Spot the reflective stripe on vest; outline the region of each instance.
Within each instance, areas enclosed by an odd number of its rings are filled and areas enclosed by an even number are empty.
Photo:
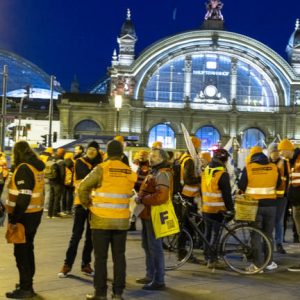
[[[127,209],[129,208],[129,204],[121,204],[105,203],[93,203],[92,206],[98,208],[102,208],[119,209]]]
[[[217,193],[203,192],[202,194],[203,196],[212,197],[222,197],[222,194],[221,193]]]
[[[247,187],[246,191],[245,193],[250,195],[254,194],[267,195],[273,195],[275,192],[275,188],[272,187],[268,188],[255,188]]]
[[[123,194],[107,193],[102,193],[94,191],[93,196],[101,197],[110,198],[131,198],[131,194]]]
[[[32,213],[41,211],[43,209],[44,201],[44,175],[43,171],[39,171],[34,167],[26,163],[22,163],[16,168],[8,185],[8,199],[6,199],[6,207],[8,213],[12,213],[16,206],[17,197],[20,195],[26,195],[30,196],[30,200],[29,204],[26,209],[25,213]],[[26,189],[22,189],[18,190],[15,181],[15,176],[19,169],[21,165],[25,165],[32,171],[34,178],[34,185],[33,190]]]
[[[202,202],[202,205],[206,206],[217,207],[223,207],[224,205],[224,203],[222,202]]]

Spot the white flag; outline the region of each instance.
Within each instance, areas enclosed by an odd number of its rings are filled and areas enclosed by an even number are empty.
[[[230,186],[231,184],[232,193],[233,193],[238,190],[238,188],[236,184],[236,177],[234,168],[233,151],[233,143],[234,139],[232,136],[230,139],[224,147],[224,149],[228,151],[230,155],[226,164],[227,171],[230,177]]]

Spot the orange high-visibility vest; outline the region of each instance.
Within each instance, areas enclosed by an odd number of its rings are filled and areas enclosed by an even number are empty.
[[[291,171],[290,178],[290,183],[293,187],[297,187],[300,186],[300,156],[298,156]]]
[[[108,222],[110,219],[130,219],[129,201],[132,195],[132,191],[138,175],[132,171],[126,164],[118,160],[109,160],[100,164],[102,168],[103,172],[101,187],[94,190],[92,197],[92,204],[90,208],[91,213],[100,218],[106,218]]]
[[[221,211],[225,211],[226,209],[222,195],[222,193],[218,185],[220,179],[225,170],[224,171],[224,167],[211,168],[207,166],[202,174],[202,180],[201,184],[202,194],[202,212],[207,213],[218,213]]]
[[[31,199],[29,204],[25,212],[26,213],[30,213],[37,212],[43,210],[44,200],[44,175],[43,171],[39,171],[31,165],[26,163],[22,163],[16,168],[8,185],[9,193],[8,201],[6,199],[6,208],[8,213],[12,213],[16,205],[17,195],[22,194],[31,195]],[[24,189],[18,190],[15,181],[15,176],[20,166],[24,164],[28,166],[33,173],[34,179],[35,184],[33,190],[26,190]]]
[[[249,195],[252,198],[257,200],[264,199],[276,199],[276,186],[278,178],[278,169],[276,165],[272,163],[267,164],[263,165],[256,163],[251,163],[246,166],[248,180],[248,184],[246,189],[245,194]]]

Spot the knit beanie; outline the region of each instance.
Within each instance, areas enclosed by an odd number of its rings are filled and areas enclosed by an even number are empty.
[[[121,157],[123,153],[123,147],[121,143],[121,142],[114,140],[110,141],[109,141],[107,145],[107,153],[108,157],[111,157],[116,156]]]
[[[64,148],[58,148],[56,152],[57,155],[63,157],[65,153],[65,152]]]
[[[250,149],[250,153],[249,155],[251,156],[255,154],[262,153],[263,153],[263,151],[262,147],[258,146],[254,146]]]
[[[201,140],[198,138],[194,136],[193,137],[192,135],[191,140],[196,150],[198,150],[201,146]]]
[[[161,141],[155,141],[154,143],[153,141],[152,148],[153,149],[162,149],[163,146]]]
[[[95,141],[93,141],[89,143],[87,147],[87,149],[91,147],[92,148],[94,148],[98,151],[100,149],[99,144]]]
[[[274,152],[277,152],[278,150],[278,144],[276,143],[271,143],[268,147],[268,153],[269,155]]]
[[[294,145],[287,139],[283,139],[278,145],[278,150],[294,150]]]
[[[119,141],[123,146],[124,142],[124,137],[119,135],[120,136],[116,136],[115,135],[114,140]]]

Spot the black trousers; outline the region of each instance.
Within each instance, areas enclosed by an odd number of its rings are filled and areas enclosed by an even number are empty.
[[[50,195],[48,211],[48,215],[49,217],[56,216],[61,211],[61,207],[62,189],[62,185],[58,183],[50,182]]]
[[[106,296],[107,290],[107,262],[109,245],[111,244],[112,257],[113,261],[113,285],[112,289],[114,294],[122,295],[123,291],[125,287],[126,269],[126,261],[125,257],[127,230],[110,230],[92,229],[92,239],[94,247],[95,265],[94,285],[95,291],[96,296]]]
[[[33,286],[33,279],[35,272],[34,242],[34,239],[39,225],[41,221],[42,211],[41,212],[31,213],[25,213],[20,221],[25,227],[26,243],[22,244],[14,244],[14,254],[16,261],[17,266],[19,273],[19,278],[20,288],[26,290],[31,290]]]
[[[78,246],[82,236],[85,227],[86,225],[85,240],[82,256],[81,266],[83,267],[91,262],[91,255],[93,248],[91,236],[91,231],[89,221],[89,211],[84,209],[81,205],[77,205],[75,208],[74,220],[73,225],[72,234],[66,254],[65,264],[72,268],[74,262],[76,257],[77,253]]]

